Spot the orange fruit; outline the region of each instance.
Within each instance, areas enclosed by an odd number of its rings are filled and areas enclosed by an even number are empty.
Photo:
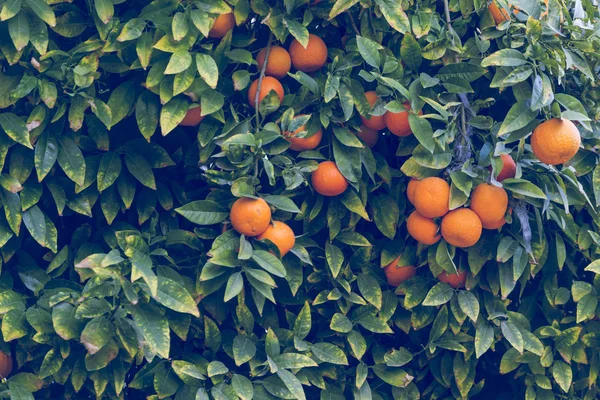
[[[284,98],[284,91],[283,87],[279,81],[275,78],[268,76],[264,76],[262,82],[261,89],[259,95],[259,104],[273,89],[277,94],[281,104]],[[252,108],[255,108],[255,101],[256,93],[258,89],[258,85],[259,79],[256,79],[251,85],[248,91],[248,101]]]
[[[397,136],[402,137],[408,136],[412,134],[408,119],[408,111],[403,111],[395,113],[387,111],[383,116],[386,126],[390,131],[392,133]],[[402,105],[408,110],[410,109],[410,103],[406,102]]]
[[[488,230],[493,230],[498,229],[503,226],[506,222],[506,220],[503,216],[502,218],[496,221],[484,222],[482,220],[482,228]]]
[[[501,182],[506,179],[510,178],[514,178],[516,175],[516,164],[514,160],[510,154],[503,154],[500,156],[503,164],[502,168],[500,172],[496,178],[497,181]]]
[[[269,53],[269,57],[265,71],[265,75],[274,77],[281,79],[285,77],[290,70],[291,66],[291,59],[289,53],[283,48],[279,46],[272,46]],[[256,59],[259,71],[262,70],[264,61],[266,54],[266,48],[263,48],[257,55]]]
[[[471,202],[469,208],[477,214],[482,223],[489,223],[496,222],[503,218],[507,210],[508,204],[508,196],[506,192],[503,188],[491,185],[486,183],[482,183],[477,186],[471,194]]]
[[[324,196],[336,196],[342,193],[347,189],[348,185],[346,178],[342,175],[334,161],[326,161],[319,164],[318,168],[312,174],[311,179],[312,185],[316,192]]]
[[[422,244],[427,245],[432,245],[439,241],[440,237],[438,225],[433,220],[433,219],[422,216],[418,211],[413,211],[407,219],[407,228],[409,235]]]
[[[466,271],[459,271],[458,274],[449,274],[445,271],[436,277],[440,282],[444,282],[448,284],[452,287],[456,289],[464,286],[466,282],[467,275]]]
[[[531,145],[533,152],[538,159],[542,162],[549,165],[554,165],[563,164],[569,161],[577,152],[581,143],[581,138],[578,130],[571,120],[555,118],[542,123],[535,128],[531,137]]]
[[[363,125],[362,125],[357,133],[357,135],[367,146],[371,148],[375,146],[378,141],[378,135],[379,137],[378,131],[367,127]]]
[[[198,126],[203,119],[204,118],[201,114],[201,110],[200,106],[199,106],[192,108],[188,109],[188,110],[183,120],[181,121],[179,125],[182,126]]]
[[[461,208],[450,211],[442,220],[441,229],[442,237],[450,244],[457,247],[464,248],[474,245],[480,238],[482,231],[482,225],[481,221],[475,212],[467,208]]]
[[[211,38],[223,38],[229,31],[233,29],[235,25],[235,21],[234,14],[230,12],[225,14],[219,15],[216,19],[208,35]]]
[[[267,239],[277,246],[279,250],[281,257],[288,253],[293,247],[295,243],[295,235],[292,229],[288,225],[283,222],[279,221],[274,221],[272,225],[271,223],[264,232],[257,236],[257,239],[262,240]]]
[[[0,352],[0,378],[7,378],[10,374],[12,370],[13,364],[12,357],[1,351]]]
[[[388,284],[391,286],[396,287],[405,281],[415,276],[416,272],[416,268],[413,266],[398,266],[398,263],[401,257],[398,257],[384,268],[384,272],[386,276]]]
[[[289,52],[293,66],[298,70],[304,72],[313,72],[322,68],[325,64],[327,60],[328,50],[324,41],[319,37],[310,33],[307,47],[305,48],[296,40],[293,41],[289,47]]]
[[[303,125],[294,132],[293,134],[289,132],[285,132],[284,134],[286,138],[291,144],[289,148],[295,151],[300,151],[311,150],[317,148],[321,141],[323,136],[321,127],[311,137],[299,138],[294,137],[299,133],[306,130],[306,127]],[[296,117],[302,116],[305,114],[301,114]]]
[[[488,9],[492,16],[494,20],[496,25],[498,25],[505,21],[509,20],[509,15],[507,11],[503,8],[499,7],[498,6],[494,1],[488,6]]]
[[[407,186],[407,191],[406,189],[407,197],[408,199],[411,204],[414,204],[414,193],[417,186],[420,181],[420,180],[413,178],[412,177]]]
[[[361,115],[361,119],[364,126],[368,128],[373,129],[378,131],[384,129],[386,126],[384,116],[370,116],[370,120],[366,118]],[[379,97],[378,96],[375,91],[369,91],[364,94],[367,100],[371,107],[375,104]]]
[[[418,212],[425,217],[430,218],[443,217],[449,210],[449,201],[450,187],[446,181],[437,177],[430,177],[421,180],[414,190],[413,200],[413,204]]]
[[[239,233],[249,237],[253,237],[259,235],[265,231],[269,226],[271,218],[271,211],[269,206],[266,201],[260,198],[256,199],[248,198],[243,197],[235,201],[231,207],[230,216],[232,227]]]

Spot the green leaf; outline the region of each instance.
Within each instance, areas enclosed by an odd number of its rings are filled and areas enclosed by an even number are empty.
[[[572,368],[566,363],[557,359],[552,366],[552,376],[556,382],[564,392],[568,392],[571,386],[573,375]]]
[[[60,369],[62,365],[63,361],[60,352],[53,348],[46,353],[46,354],[43,360],[38,374],[39,378],[43,379],[53,375],[57,373]]]
[[[308,336],[312,326],[312,322],[310,306],[308,302],[306,302],[297,317],[294,324],[293,331],[296,338],[302,340]]]
[[[122,163],[119,155],[113,152],[107,152],[101,157],[97,174],[97,185],[100,192],[104,191],[115,183],[121,171]]]
[[[150,165],[146,159],[138,153],[132,152],[128,152],[125,156],[125,163],[127,167],[129,172],[141,183],[145,186],[151,189],[156,190],[156,186],[154,174]]]
[[[409,113],[408,119],[411,130],[421,145],[431,153],[433,153],[435,146],[435,141],[433,137],[433,130],[430,123],[425,119],[411,113]]]
[[[114,13],[114,6],[112,0],[94,0],[95,9],[97,14],[99,18],[104,24],[108,24],[112,20]]]
[[[388,384],[393,386],[403,388],[407,386],[414,378],[405,371],[399,368],[388,367],[382,364],[376,364],[372,369],[375,374],[381,379]]]
[[[255,250],[252,255],[251,259],[255,262],[261,267],[268,272],[276,276],[284,278],[286,275],[286,271],[283,265],[279,259],[271,253],[261,250]]]
[[[139,251],[135,251],[135,252],[131,260],[132,267],[131,278],[132,283],[139,279],[140,277],[144,279],[149,288],[151,295],[157,296],[158,286],[158,280],[156,275],[154,271],[152,270],[153,264],[149,256]]]
[[[254,342],[245,335],[237,335],[234,339],[232,348],[235,362],[238,367],[249,361],[253,358],[256,353],[256,346]]]
[[[533,198],[541,199],[545,200],[546,196],[543,191],[532,183],[528,181],[523,179],[513,178],[507,178],[502,183],[505,189],[517,194],[522,195]]]
[[[110,320],[105,317],[97,317],[88,322],[81,334],[80,340],[88,352],[88,354],[95,354],[106,344],[112,336],[114,328]]]
[[[148,140],[152,137],[158,125],[160,110],[160,102],[159,97],[152,93],[151,91],[147,90],[140,95],[136,103],[135,110],[135,114],[138,127],[143,136]]]
[[[0,113],[0,126],[9,137],[18,143],[28,148],[33,149],[33,146],[31,145],[29,133],[26,126],[25,122],[21,118],[16,115],[12,113]]]
[[[383,298],[381,289],[376,279],[371,276],[364,274],[358,274],[357,281],[358,287],[362,296],[377,309],[381,309],[382,303]]]
[[[50,136],[48,132],[44,132],[37,141],[35,149],[35,166],[39,183],[43,181],[54,165],[58,156],[58,142],[54,136]]]
[[[521,52],[515,49],[503,49],[495,52],[487,57],[481,61],[481,66],[484,67],[494,66],[515,67],[527,64],[527,62],[525,58]]]
[[[314,344],[311,348],[311,351],[316,358],[323,362],[340,365],[348,365],[348,361],[346,356],[342,350],[338,347],[330,343],[324,342]]]
[[[249,379],[242,375],[234,374],[231,379],[231,383],[233,388],[238,396],[243,400],[251,400],[254,395],[254,389],[252,383]]]
[[[586,295],[577,303],[576,318],[576,322],[580,323],[588,319],[592,319],[594,317],[596,309],[598,305],[598,299],[597,295],[591,293]]]
[[[157,302],[175,311],[182,313],[187,313],[199,317],[199,312],[196,303],[188,291],[181,285],[175,281],[161,276],[158,280],[157,292],[154,297]]]
[[[131,306],[129,309],[133,317],[135,324],[148,343],[154,350],[159,355],[164,358],[169,358],[170,344],[169,325],[168,320],[153,307],[146,305],[139,305],[137,306]]]
[[[4,314],[2,321],[2,328],[1,326],[3,340],[6,342],[21,338],[28,334],[29,330],[29,325],[27,322],[26,314],[21,310],[13,309]]]
[[[330,20],[334,18],[340,14],[344,12],[350,8],[354,5],[358,3],[359,0],[337,0],[333,6],[330,12],[329,17]]]
[[[374,41],[368,38],[360,36],[356,36],[358,50],[365,62],[374,68],[378,68],[381,62],[381,57],[378,51],[384,48],[381,45]]]
[[[186,50],[178,50],[172,54],[170,59],[164,72],[165,75],[170,75],[179,73],[184,71],[189,68],[192,62],[192,57],[190,53]]]
[[[85,326],[85,321],[75,318],[76,310],[74,306],[68,303],[61,303],[52,308],[52,323],[55,331],[63,340],[79,339],[81,332]]]
[[[504,336],[515,349],[520,353],[522,353],[524,349],[524,343],[522,335],[518,328],[512,323],[508,321],[501,321],[501,329]]]
[[[218,204],[209,200],[200,200],[185,204],[184,206],[175,209],[176,212],[193,223],[200,225],[210,225],[217,224],[225,220],[228,216],[229,212]]]
[[[208,54],[198,53],[196,56],[196,66],[201,78],[212,88],[214,89],[217,87],[219,75],[219,71],[216,63],[214,59]]]
[[[142,19],[136,18],[132,18],[124,25],[122,30],[118,37],[117,36],[117,41],[122,42],[136,39],[142,36],[144,30],[146,26],[146,21]]]
[[[160,123],[162,136],[165,136],[178,126],[185,117],[188,110],[188,102],[184,99],[179,97],[175,97],[162,107],[160,114]],[[204,107],[202,107],[202,108],[204,112]]]
[[[85,160],[81,151],[75,142],[71,138],[64,136],[57,137],[58,145],[58,153],[57,155],[58,163],[65,173],[72,181],[81,186],[84,184],[86,168]]]
[[[242,273],[236,272],[229,277],[225,291],[224,297],[224,301],[227,302],[238,295],[242,291],[244,286]]]
[[[29,21],[26,13],[24,11],[18,13],[15,17],[11,18],[8,23],[8,28],[10,36],[17,51],[20,51],[25,48],[29,42],[30,38],[30,32]]]
[[[2,5],[2,9],[0,13],[0,21],[5,21],[10,19],[14,17],[21,10],[22,4],[22,0],[8,0]]]
[[[452,297],[455,291],[447,283],[439,282],[432,288],[429,291],[423,302],[423,306],[438,306],[447,303]]]
[[[422,62],[422,58],[421,49],[418,42],[411,34],[407,33],[403,37],[401,45],[400,52],[402,59],[407,66],[411,69],[417,71]]]
[[[498,132],[498,137],[518,130],[524,128],[537,117],[538,111],[531,110],[529,100],[519,100],[511,107],[504,120]]]
[[[302,384],[298,378],[292,373],[286,370],[282,369],[277,369],[277,375],[282,381],[296,400],[306,400],[305,394],[303,389]]]
[[[458,301],[461,309],[473,322],[477,321],[479,314],[480,307],[477,299],[473,293],[469,291],[461,291],[458,295]]]
[[[326,259],[333,278],[337,277],[340,271],[344,261],[343,253],[338,247],[326,241],[325,248]]]
[[[129,81],[119,85],[119,86],[112,91],[107,104],[111,112],[112,119],[111,122],[111,127],[114,126],[128,115],[135,99],[136,90],[133,81]],[[104,0],[109,1],[111,0]]]
[[[25,1],[36,15],[45,22],[53,28],[56,24],[56,20],[55,15],[52,9],[45,1],[41,0],[25,0]]]
[[[393,0],[376,0],[375,2],[379,7],[381,12],[386,20],[392,28],[399,32],[403,34],[410,30],[410,23],[408,17],[402,8],[397,6],[399,5]]]

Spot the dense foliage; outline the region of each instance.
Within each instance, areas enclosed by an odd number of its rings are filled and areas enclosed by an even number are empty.
[[[598,74],[600,40],[597,4],[589,0],[522,0],[489,4],[482,0],[315,0],[132,0],[0,0],[0,250],[2,258],[0,281],[1,344],[0,375],[13,359],[12,374],[0,384],[0,398],[195,399],[420,399],[468,398],[597,399],[600,364],[600,277],[600,196]],[[237,198],[264,208],[262,231],[242,230],[248,208],[229,214]],[[271,218],[295,233],[281,246],[275,233],[264,232]],[[322,43],[302,54],[311,33],[323,39],[328,55],[325,67]],[[517,166],[506,174],[502,167],[513,158]],[[378,133],[360,127],[383,122]],[[294,66],[285,65],[289,48]]]

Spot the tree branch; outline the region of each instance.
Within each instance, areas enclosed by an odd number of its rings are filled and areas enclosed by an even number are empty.
[[[257,133],[260,127],[260,123],[259,106],[260,106],[259,97],[262,85],[262,82],[265,75],[266,68],[268,63],[273,36],[271,31],[267,44],[265,57],[262,68],[261,67],[258,83],[257,90],[255,96],[255,109],[256,129]]]

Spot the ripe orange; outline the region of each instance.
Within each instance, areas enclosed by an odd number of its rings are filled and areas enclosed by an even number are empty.
[[[306,130],[306,126],[300,126],[293,134],[289,132],[285,132],[284,135],[291,144],[289,148],[295,151],[302,151],[315,149],[320,143],[322,139],[322,130],[321,128],[311,136],[303,138],[296,138],[295,136],[299,133]],[[296,116],[299,117],[305,114],[301,114]]]
[[[256,199],[246,198],[240,198],[233,203],[230,213],[230,218],[233,228],[239,233],[249,237],[253,237],[259,235],[265,231],[269,226],[271,218],[271,211],[269,206],[266,201],[260,198]]]
[[[497,181],[501,182],[506,179],[510,178],[514,178],[516,175],[516,164],[514,160],[509,153],[501,155],[501,159],[503,163],[503,167],[502,168],[496,179]]]
[[[505,21],[509,20],[509,15],[507,11],[503,8],[499,7],[498,6],[493,0],[492,2],[488,7],[488,9],[492,16],[494,20],[496,25],[498,25]]]
[[[361,115],[361,119],[364,126],[368,128],[373,129],[378,131],[384,129],[386,126],[384,116],[370,116],[370,120],[366,118]],[[378,96],[375,91],[370,91],[365,93],[366,98],[371,107],[375,104],[379,97]]]
[[[230,12],[225,14],[219,15],[215,21],[208,35],[211,38],[223,38],[227,33],[229,31],[233,29],[235,25],[235,21],[234,14]]]
[[[449,211],[449,201],[450,187],[446,181],[437,177],[431,177],[421,180],[414,190],[413,203],[417,211],[425,217],[431,218],[442,217]]]
[[[7,378],[10,374],[12,370],[13,364],[12,357],[1,351],[0,352],[0,378]]]
[[[387,111],[383,116],[386,125],[390,132],[397,136],[402,137],[408,136],[412,134],[408,119],[408,111],[402,111],[397,113]],[[410,103],[406,102],[402,105],[408,110],[410,109]]]
[[[322,68],[325,64],[327,60],[328,50],[324,41],[319,37],[313,34],[309,34],[309,41],[306,49],[296,40],[293,41],[289,47],[289,52],[293,66],[298,70],[305,72],[313,72]]]
[[[458,274],[449,274],[445,271],[436,277],[440,282],[444,282],[448,284],[452,287],[456,289],[464,286],[466,282],[467,275],[466,271],[459,271]]]
[[[362,125],[357,133],[357,135],[367,146],[371,148],[375,146],[378,141],[378,135],[379,137],[378,131],[367,127],[363,125]]]
[[[581,140],[579,132],[576,126],[570,120],[555,118],[542,123],[535,128],[531,137],[531,145],[533,152],[540,161],[549,165],[554,165],[563,164],[569,161],[577,152],[581,144]]]
[[[292,229],[288,225],[283,222],[279,221],[275,221],[274,223],[269,225],[266,230],[257,237],[257,239],[262,240],[267,239],[277,246],[279,250],[281,257],[288,253],[293,247],[295,243],[295,235]]]
[[[342,193],[347,189],[348,185],[346,178],[342,175],[334,161],[326,161],[319,164],[318,168],[312,174],[311,179],[312,185],[316,192],[324,196],[336,196]]]
[[[467,208],[461,208],[450,211],[442,220],[441,229],[442,237],[450,244],[457,247],[464,248],[474,245],[480,238],[482,231],[482,225],[481,221],[475,212]]]
[[[491,185],[486,183],[482,183],[477,186],[471,194],[471,202],[469,208],[476,213],[482,223],[490,223],[497,222],[503,218],[507,210],[508,204],[508,196],[506,192],[503,188]]]
[[[414,204],[414,193],[417,186],[420,181],[420,180],[413,178],[412,177],[407,186],[406,194],[408,199],[411,204]]]
[[[384,272],[386,276],[388,284],[391,286],[396,287],[405,281],[415,276],[416,272],[416,268],[413,266],[398,266],[398,263],[401,257],[398,257],[384,268]]]
[[[269,57],[265,71],[265,75],[274,77],[281,79],[285,77],[290,70],[291,66],[291,59],[289,53],[283,48],[279,46],[272,46],[269,53]],[[259,71],[262,70],[263,65],[266,54],[266,48],[263,48],[257,55],[256,59]]]
[[[280,103],[283,102],[284,96],[284,91],[283,87],[279,81],[275,78],[269,76],[265,76],[262,81],[261,89],[259,95],[259,104],[273,89],[279,97]],[[255,101],[256,93],[258,89],[258,85],[259,79],[256,79],[251,85],[248,91],[248,101],[252,108],[255,108]]]
[[[200,106],[199,106],[192,108],[188,109],[188,110],[184,118],[180,123],[179,125],[182,126],[198,126],[200,123],[204,118],[201,114],[201,110]]]
[[[488,230],[493,230],[497,229],[501,227],[506,223],[506,220],[503,216],[502,218],[496,221],[485,222],[485,224],[482,220],[482,228]]]
[[[434,245],[441,237],[438,232],[439,228],[437,224],[430,218],[423,217],[418,211],[413,211],[407,219],[407,228],[409,235],[422,244],[427,245]]]

